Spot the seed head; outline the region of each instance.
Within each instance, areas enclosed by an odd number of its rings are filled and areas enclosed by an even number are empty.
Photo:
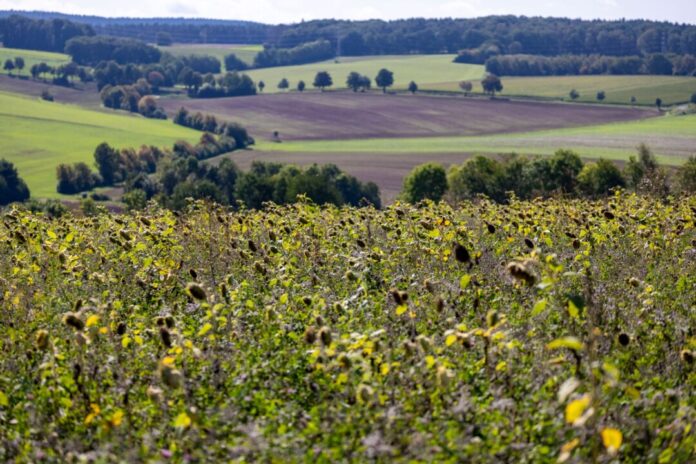
[[[621,333],[620,335],[619,333],[618,340],[619,344],[623,346],[627,346],[630,342],[630,337],[629,335],[625,333]]]
[[[358,385],[357,394],[357,398],[360,403],[370,403],[374,397],[374,393],[373,389],[369,386],[364,384]]]
[[[688,365],[690,365],[694,363],[694,353],[689,350],[685,349],[680,352],[680,357],[683,362]]]
[[[172,341],[171,334],[167,328],[165,327],[160,327],[160,337],[163,344],[166,348],[171,348],[172,344]]]
[[[515,280],[523,282],[530,286],[534,284],[536,280],[535,276],[534,276],[524,263],[513,261],[507,265],[507,269],[510,274]]]
[[[457,243],[454,248],[455,259],[461,263],[470,263],[471,259],[470,255],[467,249],[462,245]]]
[[[328,327],[324,326],[319,331],[319,337],[323,346],[328,346],[330,345],[332,341],[332,337],[330,329]]]
[[[119,335],[124,335],[126,331],[127,327],[125,322],[119,322],[117,326],[116,333]]]
[[[49,344],[49,335],[48,331],[44,330],[38,330],[35,336],[35,345],[38,350],[44,351],[48,348]]]
[[[304,335],[304,339],[306,343],[311,345],[315,343],[317,339],[317,335],[316,330],[313,326],[310,326],[305,329]]]
[[[67,312],[63,317],[63,323],[73,328],[78,331],[83,331],[85,324],[76,313],[72,312]]]
[[[205,291],[201,286],[197,284],[192,282],[187,285],[186,290],[189,295],[193,298],[197,300],[207,300],[207,295]]]

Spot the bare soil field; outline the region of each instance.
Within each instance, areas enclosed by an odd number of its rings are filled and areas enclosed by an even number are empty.
[[[31,96],[40,97],[44,90],[48,90],[54,97],[56,102],[74,104],[93,109],[99,108],[101,105],[100,97],[95,84],[79,84],[75,87],[70,88],[62,86],[53,85],[47,82],[39,81],[27,78],[10,77],[6,75],[0,75],[0,91],[15,93]]]
[[[278,131],[282,140],[332,140],[366,138],[419,137],[453,135],[486,135],[571,127],[641,119],[658,115],[656,110],[603,106],[457,97],[410,95],[383,95],[379,93],[327,92],[306,92],[205,100],[187,100],[164,98],[159,100],[170,115],[183,106],[190,111],[214,114],[224,120],[241,122],[254,137],[270,140],[274,131]]]

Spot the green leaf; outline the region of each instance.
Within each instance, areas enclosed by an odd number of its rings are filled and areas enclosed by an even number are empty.
[[[565,348],[570,349],[574,351],[580,351],[584,349],[584,345],[578,338],[571,336],[567,336],[565,337],[559,338],[547,344],[547,349],[552,350],[556,349]]]
[[[548,303],[546,299],[542,299],[535,304],[532,310],[532,316],[536,316],[543,312],[546,308]]]
[[[3,393],[5,392],[0,391],[0,406],[2,406],[6,407],[9,405],[9,401],[7,396]]]

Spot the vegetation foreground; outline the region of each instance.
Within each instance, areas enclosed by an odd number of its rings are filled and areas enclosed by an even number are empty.
[[[0,235],[2,306],[0,329],[0,455],[3,461],[45,462],[173,460],[208,461],[327,462],[377,460],[463,462],[609,462],[693,462],[696,457],[695,337],[696,203],[693,198],[658,200],[619,194],[601,202],[557,200],[496,204],[485,201],[451,206],[427,204],[419,208],[397,204],[385,210],[320,207],[304,204],[235,213],[199,202],[182,214],[156,209],[138,215],[48,218],[13,209],[3,215]]]

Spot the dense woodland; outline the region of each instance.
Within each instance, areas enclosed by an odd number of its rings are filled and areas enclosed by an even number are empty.
[[[413,19],[393,21],[370,20],[362,21],[317,20],[288,25],[272,26],[232,21],[116,19],[97,21],[89,18],[69,17],[92,25],[90,29],[100,34],[136,38],[149,42],[156,42],[158,33],[167,32],[175,42],[190,43],[264,43],[271,47],[286,49],[322,39],[332,42],[338,55],[354,56],[359,55],[457,52],[466,49],[476,49],[482,46],[495,47],[500,54],[526,54],[552,56],[566,54],[624,56],[657,53],[696,54],[696,26],[640,20],[622,21],[590,21],[552,18],[501,16],[467,19]],[[18,41],[27,41],[30,37],[28,29],[17,29],[14,25],[27,21],[14,17],[0,21],[0,31]],[[60,19],[54,25],[65,23],[65,19]],[[88,27],[85,35],[91,35]]]

